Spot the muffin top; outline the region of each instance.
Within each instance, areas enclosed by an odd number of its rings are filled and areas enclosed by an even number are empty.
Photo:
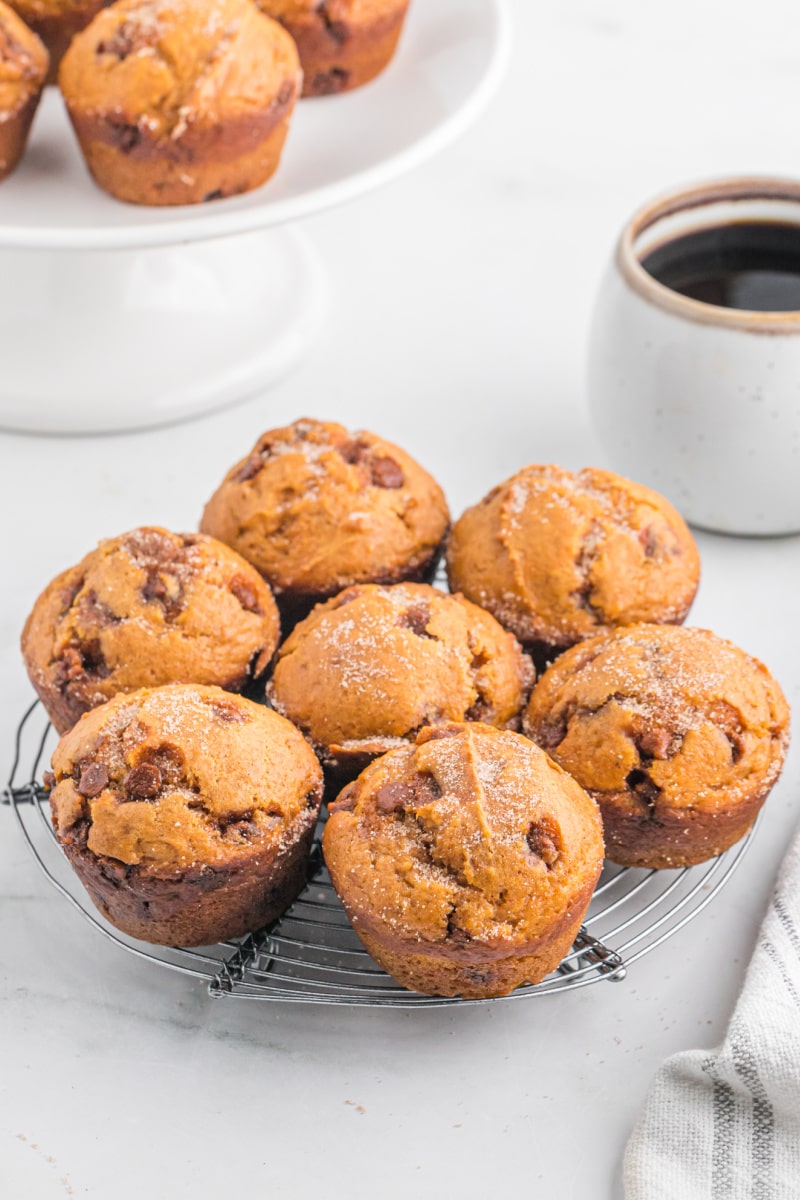
[[[700,565],[696,545],[683,519],[665,499],[653,491],[605,470],[585,469],[575,475],[557,466],[529,465],[464,513],[453,529],[446,556],[451,585],[488,609],[524,642],[564,648],[607,627],[643,622],[679,623],[685,618],[698,586]]]
[[[77,565],[56,577],[38,599],[22,633],[22,649],[29,675],[58,730],[68,728],[86,710],[120,692],[172,682],[193,682],[215,684],[237,690],[268,666],[279,640],[279,619],[271,592],[255,570],[228,547],[202,534],[176,534],[157,527],[144,527],[102,542]]]
[[[517,642],[492,616],[457,595],[450,595],[424,584],[400,584],[392,586],[356,585],[314,609],[281,646],[268,692],[271,703],[305,731],[326,760],[340,764],[381,753],[401,740],[413,738],[422,726],[455,720],[479,720],[499,727],[517,724],[533,678],[533,667]]]
[[[25,24],[15,11],[0,0],[0,118],[5,119],[14,114],[41,90],[47,73],[49,60],[47,51],[41,41]]]
[[[401,449],[364,430],[352,434],[339,424],[305,419],[261,435],[250,455],[233,467],[206,507],[200,528],[232,546],[259,569],[275,591],[322,597],[335,594],[348,584],[371,581],[390,583],[421,574],[434,562],[448,526],[449,514],[442,490],[429,474]]]
[[[788,740],[789,709],[779,686],[764,665],[731,643],[706,630],[643,624],[593,637],[561,655],[543,675],[534,690],[524,718],[525,731],[602,803],[610,799],[636,813],[648,808],[697,809],[708,813],[767,791],[780,772]]]
[[[72,42],[59,70],[59,84],[70,106],[94,116],[114,117],[118,122],[129,121],[141,140],[156,141],[167,139],[184,147],[191,144],[193,133],[216,136],[220,155],[237,141],[230,123],[239,116],[251,137],[254,117],[276,125],[300,89],[301,75],[295,43],[283,28],[260,12],[249,0],[121,0],[102,10]],[[269,133],[266,123],[260,135]],[[217,128],[224,119],[225,129]]]
[[[119,696],[86,714],[60,741],[53,755],[50,802],[55,830],[61,841],[151,875],[169,877],[280,853],[316,820],[322,793],[321,771],[313,753],[295,727],[271,710],[214,687],[173,685]]]
[[[420,732],[414,745],[401,746],[373,762],[332,804],[323,842],[326,863],[356,928],[374,929],[400,943],[416,942],[445,947],[468,962],[472,945],[483,959],[493,949],[499,956],[538,940],[563,918],[579,895],[593,888],[602,866],[603,846],[598,808],[585,792],[540,750],[522,736],[478,723],[453,723]]]

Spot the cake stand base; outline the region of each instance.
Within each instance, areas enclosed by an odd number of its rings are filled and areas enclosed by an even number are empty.
[[[307,243],[293,228],[243,234],[214,241],[135,250],[62,251],[1,249],[0,254],[0,362],[0,428],[43,433],[106,433],[171,423],[248,398],[278,381],[301,360],[323,321],[326,291],[322,270]]]

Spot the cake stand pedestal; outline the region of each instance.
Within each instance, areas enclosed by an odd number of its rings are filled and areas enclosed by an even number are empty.
[[[323,321],[326,284],[316,257],[301,234],[291,229],[255,232],[197,244],[122,251],[0,251],[0,341],[3,367],[0,379],[0,420],[5,427],[40,432],[95,432],[128,429],[171,422],[244,399],[280,380],[302,357]]]
[[[325,277],[306,238],[288,225],[388,182],[432,156],[464,130],[484,108],[502,76],[508,56],[509,30],[503,0],[419,0],[412,4],[398,55],[385,73],[363,90],[298,105],[278,175],[264,187],[248,195],[189,208],[140,208],[119,203],[98,190],[88,176],[57,91],[47,89],[23,165],[0,189],[0,427],[43,433],[111,432],[169,423],[244,399],[271,386],[300,362],[325,318]]]

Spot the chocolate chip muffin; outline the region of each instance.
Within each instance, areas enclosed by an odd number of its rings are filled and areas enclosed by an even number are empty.
[[[415,736],[421,727],[456,720],[478,720],[498,727],[517,727],[533,678],[533,667],[515,639],[487,613],[458,595],[450,595],[423,584],[402,584],[391,586],[357,585],[314,609],[281,646],[267,693],[272,704],[306,733],[325,764],[351,776],[375,756]]]
[[[30,679],[57,730],[68,729],[87,710],[119,693],[174,682],[212,683],[236,692],[265,671],[280,640],[279,618],[271,592],[255,570],[228,547],[201,534],[175,534],[156,527],[144,527],[102,542],[77,565],[55,577],[37,600],[22,633],[22,651]]]
[[[48,84],[56,82],[60,62],[74,36],[87,26],[100,9],[106,6],[112,0],[12,0],[10,6],[17,12],[28,27],[37,35],[49,53],[49,69],[45,78]]]
[[[656,868],[681,867],[701,862],[727,849],[747,833],[780,772],[788,741],[788,708],[780,688],[764,665],[707,630],[642,624],[591,638],[563,654],[544,674],[534,690],[524,720],[524,730],[587,790],[602,810],[608,858],[623,865]]]
[[[432,578],[450,520],[442,489],[407,453],[367,430],[351,433],[339,424],[306,419],[261,435],[251,454],[233,467],[206,507],[200,528],[235,548],[260,571],[275,592],[283,617],[289,623],[306,614],[314,604],[357,582],[391,583]]]
[[[321,96],[353,89],[370,81],[388,65],[396,50],[408,6],[408,0],[256,0],[261,11],[281,22],[296,41],[304,74],[303,96]]]
[[[50,800],[54,830],[69,860],[102,915],[129,936],[158,944],[205,945],[259,929],[281,914],[304,885],[311,844],[322,795],[321,771],[311,749],[291,724],[269,709],[213,687],[174,685],[119,696],[86,714],[60,741],[53,755]]]
[[[120,0],[98,14],[86,30],[76,36],[62,62],[58,81],[89,169],[98,185],[120,200],[143,205],[190,204],[245,192],[263,184],[276,171],[302,78],[295,44],[282,26],[261,14],[249,0]]]
[[[522,736],[480,724],[452,724],[421,731],[414,745],[404,745],[372,763],[332,804],[323,840],[324,855],[333,882],[357,934],[373,958],[403,986],[427,994],[484,998],[505,995],[523,983],[536,983],[555,968],[571,948],[599,877],[603,859],[601,824],[596,805],[576,783]]]
[[[610,472],[589,468],[574,474],[556,466],[528,466],[490,492],[479,504],[467,510],[454,526],[446,554],[450,585],[489,610],[542,660],[606,628],[639,622],[680,623],[685,619],[698,586],[700,565],[697,547],[683,519],[665,499],[653,491]]]
[[[32,122],[38,105],[48,68],[48,54],[38,37],[29,29],[14,11],[0,0],[0,181],[4,179],[16,168],[23,154]]]

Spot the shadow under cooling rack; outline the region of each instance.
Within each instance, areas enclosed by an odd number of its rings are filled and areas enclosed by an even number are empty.
[[[502,1002],[421,996],[401,988],[375,964],[360,944],[332,887],[320,850],[321,822],[318,828],[309,869],[309,883],[292,905],[272,926],[242,939],[200,949],[158,947],[128,939],[100,917],[64,857],[51,826],[47,793],[37,780],[56,738],[37,703],[27,711],[18,729],[11,778],[2,798],[9,804],[33,857],[56,890],[103,936],[139,958],[204,981],[211,996],[308,1003],[413,1008]],[[521,1000],[625,978],[627,968],[679,931],[705,907],[729,879],[749,846],[752,834],[719,857],[695,867],[671,871],[642,870],[606,864],[577,940],[557,971],[539,983],[519,988],[503,1001]]]

